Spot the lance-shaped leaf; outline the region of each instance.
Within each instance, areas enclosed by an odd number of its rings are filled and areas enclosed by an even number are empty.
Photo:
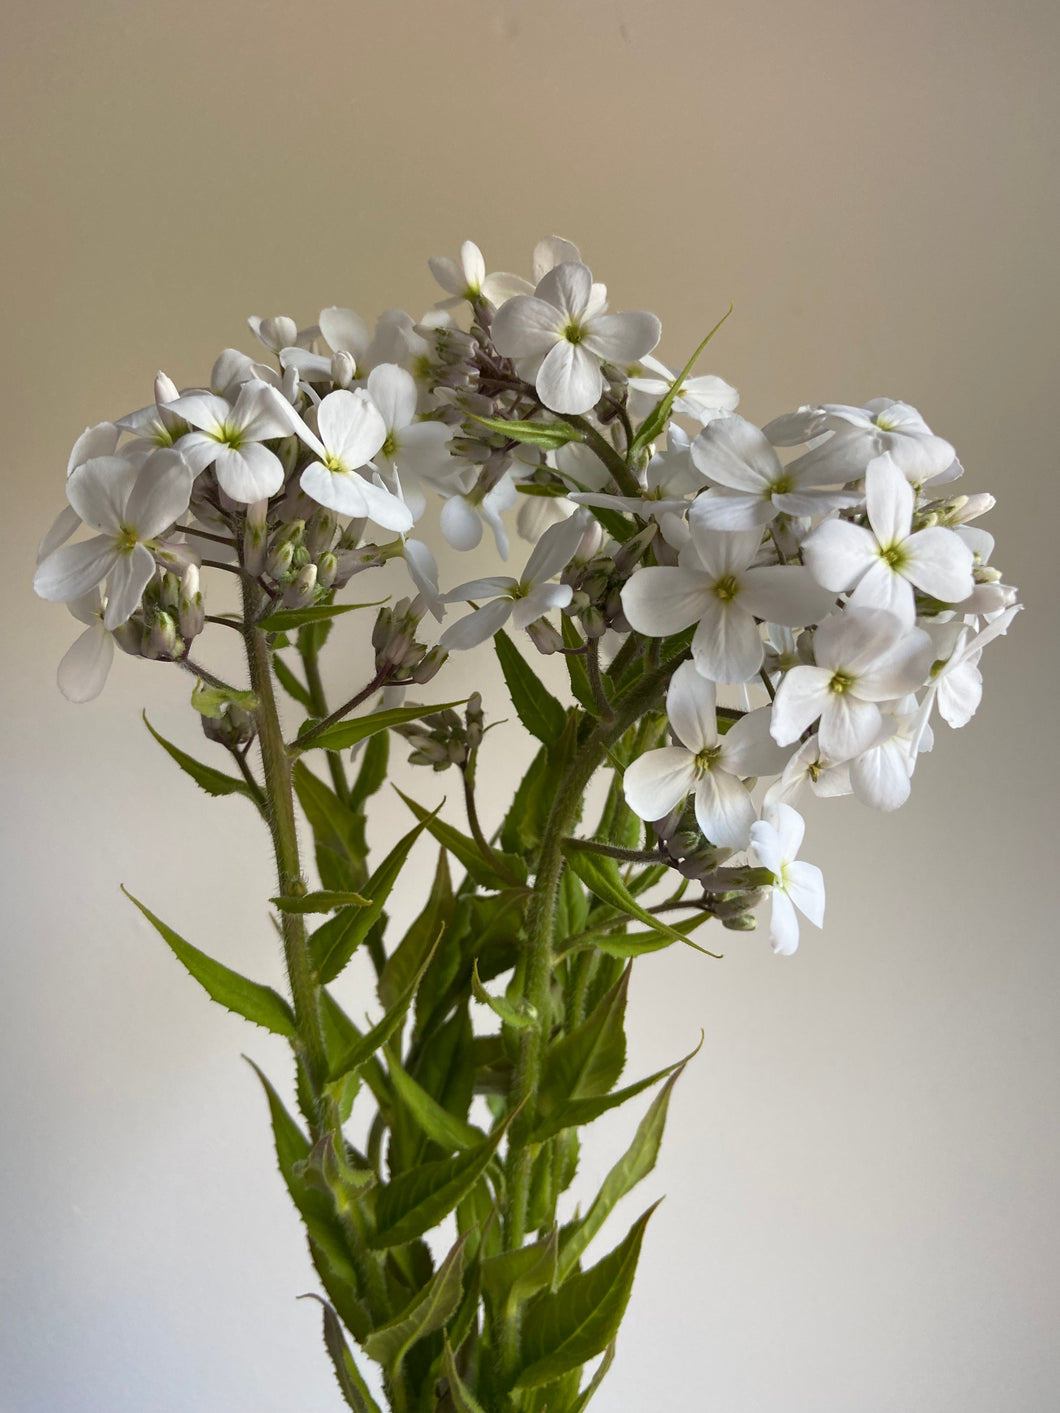
[[[497,891],[526,881],[527,873],[525,861],[516,855],[494,851],[487,857],[474,840],[438,818],[437,811],[428,811],[398,789],[398,794],[418,819],[426,824],[428,830],[460,863],[476,883],[485,888]]]
[[[364,885],[369,903],[351,912],[343,928],[316,940],[321,930],[310,941],[311,959],[320,981],[325,984],[338,976],[379,918],[411,849],[427,825],[422,821],[400,839]]]
[[[589,1384],[580,1395],[572,1407],[571,1413],[583,1413],[591,1400],[600,1387],[611,1367],[615,1354],[616,1342],[614,1338],[607,1347],[606,1351]]]
[[[377,1190],[376,1219],[377,1230],[369,1244],[374,1250],[401,1245],[425,1233],[438,1224],[453,1210],[482,1174],[503,1138],[513,1114],[484,1142],[449,1159],[423,1163],[410,1172],[402,1174]]]
[[[556,948],[560,956],[591,948],[597,948],[606,955],[620,959],[629,959],[673,946],[673,939],[656,931],[629,933],[605,932],[583,932],[570,937],[565,944],[561,942]],[[674,930],[684,933],[690,932],[709,920],[709,914],[699,913],[692,917],[670,925]],[[690,943],[705,954],[714,957],[719,955]]]
[[[624,884],[616,861],[580,846],[578,840],[566,840],[563,846],[563,851],[569,865],[595,895],[610,906],[643,923],[657,933],[673,941],[679,941],[702,951],[682,933],[642,908]]]
[[[389,600],[385,598],[371,603],[345,604],[324,604],[293,609],[278,609],[259,621],[256,626],[265,632],[274,633],[289,632],[305,625],[328,621],[338,616],[358,609],[378,607]]]
[[[472,972],[472,992],[476,1000],[486,1005],[506,1024],[518,1029],[524,1029],[533,1025],[537,1014],[531,1006],[524,1012],[503,997],[494,997],[486,990],[479,977],[477,960],[474,960]]]
[[[379,978],[377,989],[380,1002],[386,1007],[391,1006],[399,995],[403,993],[411,978],[420,973],[429,955],[447,929],[453,915],[454,901],[447,852],[441,849],[430,893],[422,911],[410,926],[401,942],[387,959]]]
[[[371,1395],[344,1336],[338,1316],[333,1306],[313,1292],[297,1298],[318,1300],[323,1308],[323,1319],[325,1344],[333,1365],[339,1386],[347,1405],[357,1413],[382,1413],[378,1405]]]
[[[514,1385],[515,1389],[532,1388],[551,1382],[603,1352],[615,1337],[630,1294],[645,1227],[657,1203],[640,1217],[620,1245],[588,1271],[571,1276],[555,1293],[543,1293],[525,1310],[521,1346],[522,1366]]]
[[[547,1118],[535,1129],[531,1141],[541,1142],[562,1130],[584,1126],[614,1108],[618,1107],[682,1067],[697,1054],[703,1043],[702,1035],[699,1044],[683,1059],[621,1089],[605,1095],[573,1098],[561,1106],[559,1110]]]
[[[696,349],[667,392],[640,426],[630,448],[631,454],[641,451],[663,431],[669,419],[672,406],[686,379],[691,373],[703,350],[733,311],[731,303],[729,308]]]
[[[391,1378],[395,1377],[407,1352],[417,1341],[442,1328],[459,1307],[462,1291],[462,1273],[464,1249],[467,1234],[460,1236],[434,1275],[396,1319],[372,1332],[364,1342],[365,1352],[383,1366]]]
[[[334,725],[306,742],[298,738],[293,744],[295,750],[303,750],[323,748],[331,750],[343,750],[351,747],[375,734],[440,711],[464,705],[467,699],[452,701],[429,705],[395,708],[376,712]]]
[[[576,1266],[584,1252],[620,1199],[628,1193],[654,1169],[664,1132],[670,1098],[674,1087],[684,1068],[683,1061],[673,1072],[642,1118],[630,1147],[610,1170],[585,1216],[566,1227],[561,1234],[558,1261],[558,1279],[561,1284]]]
[[[278,654],[273,654],[272,665],[277,678],[284,689],[290,697],[304,707],[307,712],[313,712],[313,703],[307,688],[301,683],[291,668],[282,660]]]
[[[370,907],[372,900],[354,892],[329,890],[318,890],[295,896],[279,895],[269,899],[280,912],[299,914],[314,914],[334,912],[341,908],[351,907],[366,908]]]
[[[559,1243],[559,1230],[554,1225],[548,1236],[530,1245],[483,1260],[481,1269],[483,1287],[497,1308],[503,1310],[506,1318],[520,1305],[542,1290],[553,1289],[557,1283]]]
[[[387,1065],[394,1089],[424,1134],[447,1151],[472,1149],[486,1137],[481,1130],[450,1113],[402,1067],[399,1060],[388,1050],[386,1054]]]
[[[621,1074],[626,1052],[624,1017],[631,968],[627,967],[582,1023],[553,1044],[547,1050],[538,1097],[538,1111],[545,1122],[574,1100],[606,1095]]]
[[[192,976],[198,981],[212,998],[227,1009],[270,1031],[288,1038],[294,1038],[296,1033],[294,1017],[288,1002],[271,988],[251,980],[212,958],[182,938],[122,887],[123,891],[152,925]]]
[[[330,1066],[329,1080],[333,1083],[342,1080],[347,1075],[366,1063],[382,1045],[386,1044],[402,1024],[421,980],[433,956],[438,937],[427,956],[381,1020],[358,1040]]]
[[[542,839],[555,793],[555,776],[550,768],[549,751],[543,746],[535,756],[515,792],[511,806],[502,825],[499,838],[502,849],[510,853],[520,854],[536,850]]]
[[[581,431],[562,422],[513,421],[467,414],[474,420],[511,440],[547,449],[555,449],[574,441],[584,441],[584,435]]]
[[[449,1340],[446,1333],[443,1357],[443,1368],[449,1387],[449,1397],[456,1413],[484,1413],[486,1412],[460,1377]]]
[[[369,739],[362,755],[360,768],[350,793],[350,809],[355,812],[362,810],[365,803],[370,796],[378,792],[386,781],[389,756],[389,736],[385,733],[379,733]]]
[[[566,713],[558,700],[545,690],[538,676],[527,662],[505,631],[499,629],[494,636],[495,648],[512,702],[521,721],[528,731],[547,746],[553,745],[562,734],[566,721]]]
[[[169,755],[204,791],[213,796],[240,794],[255,799],[253,792],[245,780],[227,774],[199,761],[166,739],[153,728],[146,715],[142,713],[143,720],[150,733]]]
[[[583,657],[579,653],[585,646],[585,642],[570,615],[561,613],[561,631],[565,647],[569,650],[564,655],[571,691],[582,707],[593,715],[598,717],[600,708],[592,689]]]

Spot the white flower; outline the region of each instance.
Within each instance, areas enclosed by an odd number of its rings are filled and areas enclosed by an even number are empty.
[[[60,547],[41,561],[34,578],[34,589],[45,600],[68,602],[80,599],[108,578],[107,602],[103,623],[109,631],[124,623],[137,608],[145,588],[154,573],[157,540],[188,508],[193,476],[177,451],[159,448],[139,466],[118,455],[93,458],[75,470],[67,480],[67,496],[82,522],[101,533],[86,541]]]
[[[715,532],[692,523],[690,543],[680,552],[678,567],[652,566],[636,570],[621,592],[624,614],[635,631],[663,638],[699,622],[691,647],[698,671],[715,682],[736,683],[751,680],[763,665],[764,647],[755,618],[798,628],[817,622],[831,608],[832,600],[801,566],[773,565],[751,567],[760,547],[760,531]]]
[[[833,764],[850,760],[874,746],[888,730],[878,703],[901,697],[925,683],[932,659],[931,639],[919,628],[910,629],[893,614],[877,609],[851,608],[824,619],[815,631],[814,648],[816,665],[793,666],[781,680],[773,705],[772,737],[781,745],[793,743],[820,717],[820,750]]]
[[[316,410],[317,437],[306,427],[301,433],[303,440],[316,452],[319,459],[304,470],[299,480],[302,490],[320,504],[355,518],[370,518],[383,528],[403,532],[411,528],[413,520],[410,510],[399,497],[359,472],[382,447],[387,435],[386,422],[365,390],[348,391],[339,389],[327,395]]]
[[[780,955],[790,955],[797,949],[799,938],[799,927],[795,907],[816,927],[824,926],[825,894],[823,876],[819,867],[795,859],[803,839],[805,827],[802,817],[789,805],[780,802],[772,812],[772,819],[759,820],[751,826],[751,845],[760,865],[774,874],[776,881],[772,888],[772,912],[770,928],[770,941],[774,952]]]
[[[114,423],[104,422],[87,428],[76,440],[68,458],[66,474],[67,478],[81,465],[94,458],[114,455],[120,436],[119,428]],[[36,560],[38,564],[73,535],[82,523],[80,517],[69,504],[60,512],[41,541],[38,548]]]
[[[179,439],[177,447],[196,476],[212,463],[220,487],[233,501],[250,505],[274,495],[284,483],[284,467],[275,453],[262,444],[267,440],[285,438],[300,429],[300,418],[277,391],[258,378],[241,383],[234,405],[212,393],[196,393],[181,397],[167,406],[195,429]]]
[[[688,661],[675,670],[667,694],[667,716],[680,744],[649,751],[634,760],[624,771],[623,788],[628,805],[640,818],[650,821],[664,818],[694,790],[695,817],[705,837],[716,845],[733,849],[745,849],[756,811],[744,779],[782,770],[786,754],[779,752],[768,735],[769,708],[744,715],[721,737],[717,729],[715,684],[702,677]]]
[[[816,733],[806,740],[789,760],[779,778],[766,791],[763,802],[764,811],[768,814],[770,808],[779,803],[795,805],[807,783],[815,795],[826,798],[844,796],[852,793],[848,763],[833,763],[822,755],[819,738]]]
[[[160,446],[172,446],[189,430],[186,421],[171,410],[169,405],[178,399],[180,394],[172,380],[160,370],[156,375],[154,386],[155,400],[153,404],[118,419],[116,426],[121,430],[134,433],[137,440],[127,443],[124,448],[125,453],[140,443],[145,451]]]
[[[429,482],[450,470],[451,459],[447,449],[453,429],[438,420],[416,422],[418,391],[414,378],[408,371],[395,364],[383,364],[371,370],[367,382],[368,394],[381,415],[385,426],[385,439],[375,454],[376,463],[392,486],[405,502],[416,520],[423,513],[426,503],[420,483]]]
[[[622,365],[633,363],[656,345],[662,329],[655,315],[643,311],[606,315],[606,287],[592,282],[591,271],[580,263],[564,263],[547,272],[532,295],[519,295],[503,303],[494,319],[491,331],[495,347],[503,355],[517,359],[525,376],[532,377],[544,405],[559,413],[579,414],[591,410],[600,399],[603,386],[601,361]]]
[[[869,528],[840,519],[825,520],[802,542],[805,561],[818,582],[837,593],[855,587],[849,602],[854,606],[885,609],[911,625],[916,619],[914,587],[945,603],[959,603],[973,593],[973,552],[956,531],[936,525],[913,532],[914,490],[889,452],[871,461],[864,477]]]
[[[114,643],[112,635],[104,625],[105,607],[97,587],[85,595],[66,604],[74,617],[88,626],[67,651],[60,662],[57,674],[58,687],[68,700],[81,703],[94,699],[102,691],[113,659]]]
[[[445,613],[445,605],[439,590],[439,571],[433,554],[425,542],[410,538],[404,541],[403,554],[406,567],[416,589],[437,621],[442,621]]]
[[[912,732],[913,750],[921,749],[920,740],[922,733],[930,730],[928,724],[933,707],[937,702],[940,714],[951,728],[958,729],[966,725],[978,709],[982,695],[982,678],[978,668],[983,648],[993,639],[1006,633],[1009,625],[1023,606],[1016,603],[996,616],[978,634],[968,623],[943,625],[951,641],[932,666],[928,689],[921,703]]]
[[[546,530],[530,556],[520,580],[501,576],[466,582],[442,596],[443,601],[450,602],[491,596],[493,601],[448,627],[440,637],[439,646],[452,650],[463,650],[480,644],[497,632],[511,618],[514,629],[522,629],[554,608],[561,608],[570,603],[573,591],[569,585],[555,585],[548,582],[564,569],[579,547],[586,526],[580,516],[575,516]]]
[[[906,477],[917,487],[930,480],[940,483],[954,478],[963,472],[950,443],[932,433],[920,413],[906,403],[883,398],[870,400],[863,408],[831,403],[777,420],[765,429],[776,445],[805,440],[794,431],[801,418],[804,433],[812,438],[830,430],[831,435],[787,467],[799,474],[809,469],[820,478],[818,483],[833,484],[852,481],[863,474],[871,460],[889,451]]]
[[[516,294],[533,292],[529,282],[517,276],[504,273],[487,275],[485,261],[481,251],[474,242],[467,240],[462,243],[458,261],[445,257],[433,257],[427,262],[437,282],[453,297],[439,302],[438,308],[452,307],[465,301],[473,303],[483,299],[497,307]]]
[[[644,487],[644,494],[638,498],[593,492],[572,494],[571,499],[579,504],[609,508],[658,519],[668,514],[683,514],[688,507],[688,499],[701,485],[689,458],[689,438],[676,423],[667,427],[667,446],[665,451],[654,454],[639,477]]]
[[[883,708],[884,725],[877,743],[849,762],[849,773],[853,793],[863,803],[881,811],[893,811],[906,802],[911,790],[911,779],[919,752],[931,750],[932,744],[930,728],[919,734],[917,730],[917,700],[910,695]]]
[[[691,458],[695,466],[715,487],[698,497],[690,514],[707,528],[722,530],[746,530],[765,525],[779,513],[797,517],[811,517],[842,507],[853,507],[861,501],[858,495],[840,490],[821,488],[820,473],[812,464],[797,470],[783,466],[764,433],[745,419],[734,415],[710,422],[691,444]]]
[[[474,549],[481,541],[483,523],[489,526],[493,534],[498,553],[503,560],[508,558],[509,540],[501,515],[516,503],[518,496],[511,473],[506,471],[488,491],[482,491],[476,484],[465,491],[452,491],[439,486],[440,493],[446,497],[440,513],[439,525],[444,537],[453,548],[462,551]]]
[[[672,406],[673,413],[692,417],[704,424],[716,418],[723,418],[734,410],[740,401],[738,391],[716,375],[701,375],[687,378],[678,388]],[[649,354],[639,358],[640,367],[657,376],[636,375],[629,378],[629,387],[646,402],[649,398],[653,401],[645,410],[667,394],[674,385],[679,374]]]

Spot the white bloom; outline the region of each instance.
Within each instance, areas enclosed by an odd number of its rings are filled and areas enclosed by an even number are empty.
[[[701,375],[687,378],[678,388],[672,406],[673,413],[691,417],[705,424],[716,418],[723,418],[734,410],[740,401],[738,391],[716,375]],[[660,361],[649,354],[638,359],[640,367],[657,376],[636,375],[629,378],[629,387],[647,403],[646,412],[674,386],[680,370],[673,371]]]
[[[769,708],[747,714],[732,725],[724,736],[718,736],[715,685],[701,676],[692,663],[685,662],[674,672],[667,694],[667,716],[680,744],[649,751],[634,760],[624,771],[623,788],[628,806],[641,818],[649,821],[664,818],[694,790],[695,817],[705,837],[716,845],[733,849],[745,849],[756,811],[744,779],[783,769],[785,757],[768,737]]]
[[[872,460],[889,451],[904,474],[916,487],[932,479],[938,483],[953,479],[963,472],[950,443],[932,433],[918,411],[905,403],[879,397],[860,407],[829,403],[780,420],[765,429],[775,444],[791,444],[784,433],[798,441],[805,439],[795,435],[794,426],[801,416],[805,433],[812,438],[828,430],[832,434],[789,466],[788,470],[800,473],[809,468],[826,484],[849,482],[862,475]]]
[[[499,630],[511,618],[514,629],[522,629],[553,609],[565,607],[572,599],[572,588],[568,585],[548,583],[565,568],[579,547],[586,526],[579,515],[547,529],[530,556],[520,580],[501,576],[466,582],[441,597],[445,603],[491,596],[492,601],[450,626],[440,637],[439,646],[452,650],[463,650],[480,644]]]
[[[689,438],[676,423],[667,427],[667,446],[665,451],[653,455],[639,478],[644,486],[644,494],[639,497],[620,496],[595,492],[573,494],[571,499],[580,504],[614,509],[639,515],[645,518],[653,516],[657,519],[669,514],[684,514],[690,497],[699,488],[700,482],[692,466],[689,454]]]
[[[833,763],[822,755],[819,738],[816,733],[806,740],[789,760],[780,776],[766,791],[763,802],[765,812],[778,803],[795,804],[808,783],[815,796],[828,798],[844,796],[852,793],[848,763]]]
[[[187,510],[192,487],[191,472],[175,450],[159,449],[138,466],[118,455],[93,458],[75,470],[67,481],[67,495],[82,522],[100,532],[91,539],[56,549],[41,562],[34,578],[34,589],[44,599],[67,602],[81,599],[105,579],[109,579],[104,625],[109,631],[124,623],[137,608],[145,588],[154,573],[157,538]]]
[[[462,551],[474,549],[481,541],[483,523],[489,526],[493,534],[498,553],[502,559],[507,559],[509,548],[508,535],[500,515],[516,503],[518,496],[511,473],[506,471],[488,491],[483,492],[475,485],[464,491],[453,491],[438,487],[441,494],[446,497],[439,518],[439,525],[444,537],[453,548]]]
[[[799,927],[795,907],[816,927],[824,926],[825,893],[822,873],[818,867],[795,859],[804,836],[805,825],[801,816],[789,805],[780,802],[772,812],[772,819],[758,820],[751,828],[751,845],[760,865],[773,873],[776,881],[772,888],[772,908],[770,939],[774,952],[780,955],[790,955],[797,949],[799,938]]]
[[[248,325],[257,338],[273,353],[278,353],[281,349],[295,344],[298,339],[298,328],[294,320],[287,316],[273,316],[269,317],[251,316],[247,320]]]
[[[445,605],[439,590],[439,576],[437,564],[431,550],[424,542],[412,538],[404,540],[403,555],[408,572],[418,593],[423,599],[433,616],[440,622],[445,615]]]
[[[372,369],[367,381],[367,392],[383,419],[386,435],[374,458],[385,478],[408,505],[415,519],[420,517],[426,504],[421,485],[449,472],[451,462],[448,449],[453,429],[438,420],[416,422],[418,391],[414,378],[408,371],[395,364],[383,364]]]
[[[928,724],[933,706],[937,702],[940,714],[951,728],[958,729],[967,724],[978,708],[982,695],[982,677],[977,667],[984,647],[995,638],[1004,634],[1023,605],[1015,604],[996,616],[978,634],[968,623],[944,625],[949,631],[950,643],[944,651],[946,656],[936,658],[931,670],[931,679],[919,709],[912,732],[913,750],[920,749],[921,734],[930,729]]]
[[[853,507],[861,501],[858,495],[841,490],[822,489],[821,472],[811,464],[798,470],[783,466],[764,433],[745,419],[734,415],[710,422],[690,445],[693,464],[714,487],[697,498],[690,514],[708,528],[722,530],[747,530],[768,524],[779,512],[793,517],[811,517],[842,507]]]
[[[81,465],[94,458],[114,455],[120,435],[119,429],[114,423],[104,422],[87,428],[76,440],[68,458],[66,474],[67,478]],[[41,541],[38,548],[36,560],[38,564],[73,535],[82,523],[80,517],[72,506],[68,505],[60,512]]]
[[[849,762],[849,774],[853,793],[862,803],[883,811],[893,811],[906,802],[911,790],[911,779],[919,752],[930,750],[932,745],[930,727],[924,733],[917,733],[917,699],[910,695],[883,708],[884,724],[880,733],[886,730],[877,743]]]
[[[848,761],[874,746],[888,730],[878,703],[903,696],[925,684],[933,655],[930,638],[922,629],[910,629],[893,614],[877,609],[850,608],[825,618],[815,631],[814,648],[816,665],[794,666],[782,679],[773,704],[772,736],[781,746],[794,742],[820,717],[820,751],[833,763]]]
[[[275,453],[262,444],[267,440],[285,438],[298,430],[301,424],[291,407],[276,390],[257,378],[241,384],[234,404],[211,393],[195,393],[177,398],[168,408],[196,429],[182,437],[176,446],[196,476],[213,463],[220,488],[235,502],[251,505],[276,493],[284,483],[284,467]]]
[[[113,659],[114,647],[113,637],[104,625],[105,607],[97,587],[87,594],[68,603],[67,607],[74,617],[87,626],[64,655],[58,667],[57,680],[61,692],[71,701],[81,703],[94,699],[102,691]]]
[[[160,446],[173,446],[189,429],[185,420],[171,410],[169,405],[178,399],[180,394],[172,380],[160,370],[156,375],[154,386],[155,399],[153,404],[120,418],[116,424],[119,429],[133,433],[138,440],[125,444],[124,453],[141,443],[145,451]]]
[[[716,532],[692,523],[690,543],[680,551],[678,567],[652,566],[636,570],[621,592],[626,619],[636,631],[655,637],[669,636],[699,622],[691,647],[698,671],[715,682],[734,683],[749,681],[763,664],[764,648],[756,618],[797,628],[817,622],[831,608],[832,600],[801,566],[773,565],[751,567],[760,549],[760,531]]]
[[[547,272],[532,295],[519,295],[503,303],[494,319],[491,331],[495,347],[503,355],[519,360],[524,375],[532,378],[544,405],[559,413],[579,414],[591,410],[600,399],[603,386],[601,360],[623,366],[636,361],[657,344],[662,328],[655,315],[642,311],[617,314],[606,314],[606,287],[592,282],[591,271],[582,264],[564,263]]]
[[[414,518],[403,501],[384,487],[360,473],[382,446],[387,436],[386,422],[365,390],[349,391],[339,389],[327,395],[316,410],[317,436],[306,428],[301,432],[303,440],[316,452],[319,459],[304,470],[299,480],[302,490],[320,504],[355,518],[370,518],[383,528],[403,532],[411,528]]]
[[[865,482],[868,528],[838,518],[823,522],[803,542],[804,559],[817,581],[837,593],[854,587],[850,602],[853,606],[885,609],[911,625],[916,619],[914,587],[945,603],[959,603],[973,593],[973,552],[956,531],[939,526],[912,531],[915,492],[889,452],[874,459],[867,468]]]

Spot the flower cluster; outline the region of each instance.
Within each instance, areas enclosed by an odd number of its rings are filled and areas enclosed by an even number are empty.
[[[979,705],[981,650],[1006,629],[1020,606],[991,563],[992,537],[970,523],[992,507],[991,496],[954,493],[962,465],[912,406],[891,400],[806,406],[758,428],[737,414],[738,393],[718,376],[676,372],[652,357],[662,326],[649,312],[609,313],[606,292],[571,243],[553,236],[533,250],[532,279],[488,270],[474,244],[430,266],[448,297],[419,320],[391,309],[370,329],[352,309],[329,307],[307,328],[284,316],[250,319],[262,355],[223,349],[203,386],[181,389],[160,372],[150,406],[89,429],[75,442],[66,473],[67,506],[42,543],[34,588],[88,625],[60,664],[59,684],[68,697],[84,702],[102,690],[115,642],[130,654],[198,669],[188,651],[205,626],[204,569],[248,577],[267,594],[269,611],[321,608],[357,573],[400,559],[407,569],[413,597],[379,619],[373,689],[428,680],[449,654],[483,643],[505,628],[526,632],[538,651],[581,655],[600,715],[611,709],[599,662],[675,660],[664,700],[672,742],[644,750],[624,768],[625,802],[664,842],[683,835],[690,797],[704,848],[662,855],[717,897],[717,868],[731,853],[749,852],[747,901],[768,877],[773,897],[772,945],[789,953],[799,940],[794,906],[820,925],[825,900],[819,871],[796,860],[803,824],[794,807],[805,788],[891,811],[905,801],[936,710],[951,727],[964,726]],[[455,550],[475,549],[488,527],[502,559],[510,552],[505,515],[519,503],[518,532],[534,544],[520,573],[474,579],[443,590],[432,551],[415,530],[434,499],[441,533]],[[459,721],[443,715],[416,732],[416,759],[439,769],[467,758]],[[433,650],[415,640],[428,611],[441,623],[458,602],[472,609],[446,623]],[[719,688],[741,705],[719,709]]]

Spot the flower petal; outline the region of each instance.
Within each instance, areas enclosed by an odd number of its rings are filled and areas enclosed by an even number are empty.
[[[802,545],[805,564],[819,584],[834,592],[843,592],[855,584],[879,558],[878,545],[874,535],[865,527],[837,519],[823,521],[807,538]]]
[[[104,456],[84,462],[71,473],[66,482],[67,496],[73,509],[85,524],[99,531],[112,533],[117,531],[125,517],[127,503],[138,474],[138,467],[122,456]]]
[[[654,637],[664,637],[682,630],[697,621],[713,597],[706,575],[684,568],[667,566],[650,566],[636,571],[621,591],[622,610],[635,631]]]
[[[320,311],[319,322],[321,333],[332,350],[350,352],[358,363],[363,359],[370,342],[370,333],[363,319],[350,309],[333,306]]]
[[[580,414],[591,410],[599,400],[604,385],[599,362],[584,346],[562,339],[556,342],[544,359],[537,373],[535,385],[539,395],[546,406],[558,413]]]
[[[592,287],[591,271],[582,263],[567,261],[556,265],[543,276],[536,287],[535,294],[538,299],[545,301],[564,314],[564,322],[580,319],[589,304]]]
[[[113,659],[114,647],[113,639],[100,622],[96,622],[78,637],[60,661],[56,678],[60,690],[68,700],[80,703],[94,699],[102,691]]]
[[[695,466],[707,479],[732,489],[766,496],[769,485],[781,475],[781,466],[775,451],[763,433],[749,421],[736,415],[711,421],[694,439],[691,446],[691,457]]]
[[[62,546],[44,559],[37,567],[33,581],[34,590],[42,598],[49,601],[66,602],[80,598],[101,583],[115,565],[118,555],[112,535],[98,535],[89,540]]]
[[[940,526],[926,528],[910,536],[904,546],[906,558],[902,571],[910,581],[924,592],[945,603],[959,603],[970,595],[974,589],[973,573],[974,555],[968,545],[952,530]]]
[[[869,462],[865,475],[866,506],[870,523],[880,545],[886,549],[900,543],[910,534],[915,499],[913,489],[903,472],[887,452]]]
[[[284,483],[284,469],[277,456],[261,443],[250,441],[238,449],[218,445],[214,460],[217,479],[223,491],[233,500],[242,504],[253,504],[267,499],[278,491]]]
[[[491,337],[495,347],[505,358],[544,357],[560,338],[565,321],[563,314],[554,305],[534,296],[520,296],[508,300],[498,311],[491,324]]]
[[[823,927],[825,910],[825,892],[823,874],[817,866],[806,862],[796,861],[788,865],[785,890],[788,896],[809,921],[817,927]]]
[[[380,413],[388,429],[393,430],[408,427],[413,421],[417,410],[418,392],[414,378],[407,370],[390,362],[373,368],[367,379],[367,393]]]
[[[820,622],[835,606],[834,595],[815,583],[808,570],[798,565],[775,565],[746,569],[742,576],[738,603],[757,617],[786,627],[801,627]]]
[[[477,646],[493,636],[507,621],[513,609],[513,601],[507,598],[494,600],[454,623],[444,631],[439,640],[439,646],[449,650],[460,651]]]
[[[696,772],[693,754],[681,747],[664,747],[644,753],[627,766],[623,778],[623,789],[627,804],[639,818],[648,821],[664,818],[683,801],[695,783]]]
[[[772,708],[771,735],[781,747],[794,743],[822,712],[830,697],[829,686],[833,673],[828,667],[798,666],[789,670],[781,679]]]
[[[583,345],[592,355],[619,366],[631,365],[657,345],[661,336],[661,323],[655,315],[645,311],[627,311],[619,313],[600,315],[588,323],[583,334]]]
[[[111,631],[123,624],[139,606],[145,589],[155,572],[155,563],[153,555],[143,544],[136,544],[131,552],[118,555],[108,577],[107,594],[107,604],[103,620],[103,627]]]
[[[136,528],[140,540],[153,539],[174,524],[188,508],[193,482],[192,474],[180,454],[168,449],[159,449],[150,455],[141,468],[128,500],[125,517],[126,524]]]
[[[739,850],[746,848],[749,842],[751,827],[756,818],[756,811],[749,792],[738,778],[724,770],[714,769],[702,773],[695,786],[695,810],[697,821],[706,838],[719,846]]]
[[[336,390],[324,398],[317,409],[317,429],[328,453],[340,462],[343,470],[352,471],[367,464],[384,443],[387,435],[387,425],[383,416],[366,391],[359,389],[355,391]]]
[[[713,594],[708,594],[692,644],[693,658],[698,671],[715,682],[728,684],[748,681],[758,673],[764,659],[764,645],[753,616],[737,600],[724,602]]]
[[[775,955],[791,955],[796,951],[799,941],[799,924],[793,905],[787,894],[778,888],[772,890],[772,911],[770,927],[770,942]]]
[[[717,744],[716,695],[715,684],[703,676],[692,662],[684,662],[673,673],[666,697],[666,710],[670,724],[681,743],[691,752],[698,753]]]

